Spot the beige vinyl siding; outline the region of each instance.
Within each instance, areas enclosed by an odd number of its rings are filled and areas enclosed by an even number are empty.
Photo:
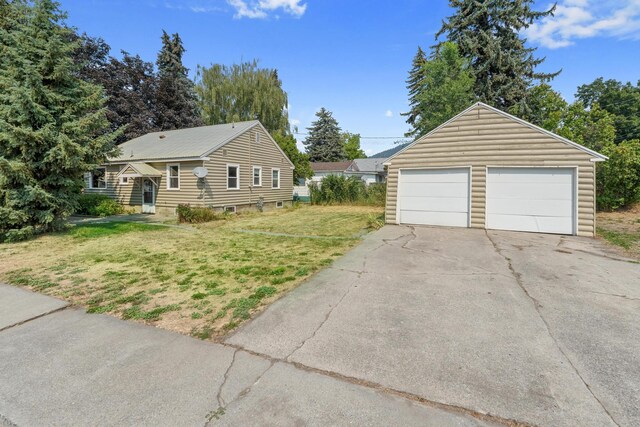
[[[212,199],[207,199],[207,204],[215,207],[248,205],[256,203],[261,195],[266,203],[281,201],[291,201],[293,193],[293,172],[291,164],[283,153],[279,149],[276,143],[258,124],[225,145],[209,155],[210,160],[204,163],[210,172],[207,179],[212,189]],[[227,164],[239,165],[240,189],[227,189]],[[262,166],[262,187],[253,187],[253,166]],[[280,168],[280,189],[271,189],[271,178],[272,168]],[[260,132],[260,142],[255,142],[255,132]]]
[[[123,165],[106,165],[106,178],[107,188],[101,189],[89,188],[89,178],[84,179],[86,184],[85,193],[91,193],[104,194],[116,200],[123,205],[132,206],[141,205],[141,194],[140,183],[135,180],[130,178],[128,184],[120,185],[118,175]]]
[[[386,222],[396,223],[396,206],[399,169],[434,167],[471,167],[471,201],[470,224],[472,228],[485,228],[486,176],[487,168],[492,166],[527,167],[543,166],[550,167],[577,167],[577,179],[578,183],[577,206],[578,217],[577,234],[591,236],[595,233],[595,187],[595,164],[590,160],[593,156],[535,129],[501,115],[489,109],[479,105],[430,135],[425,137],[392,159],[388,170],[386,216]]]
[[[203,166],[203,161],[196,161],[182,162],[172,161],[164,163],[147,163],[151,166],[161,172],[164,176],[155,179],[159,184],[157,189],[156,206],[160,208],[174,208],[181,204],[189,204],[193,206],[204,206],[206,197],[211,191],[206,179],[200,183],[193,173],[194,167]],[[167,189],[167,164],[180,164],[179,181],[179,189]]]

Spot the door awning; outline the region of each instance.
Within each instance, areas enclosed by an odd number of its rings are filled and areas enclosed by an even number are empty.
[[[119,173],[116,177],[126,177],[131,178],[146,177],[153,178],[162,176],[162,173],[160,171],[146,163],[142,162],[133,162],[125,165],[125,166]]]

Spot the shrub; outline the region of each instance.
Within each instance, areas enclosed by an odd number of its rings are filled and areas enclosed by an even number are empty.
[[[370,184],[368,187],[359,177],[355,176],[348,177],[335,175],[329,175],[324,178],[320,184],[314,183],[310,184],[311,204],[348,204],[371,205],[384,205],[386,193],[386,185],[381,183]]]
[[[219,219],[224,217],[224,215],[217,215],[213,209],[205,207],[192,207],[188,204],[180,204],[176,209],[177,216],[180,223],[200,223],[212,221]]]
[[[629,207],[640,200],[640,140],[624,141],[617,145],[611,144],[603,149],[603,154],[608,156],[609,160],[598,164],[597,177],[597,204],[599,209],[608,210],[614,210],[623,207]]]
[[[81,214],[105,217],[104,216],[116,215],[125,213],[125,208],[119,203],[108,196],[101,194],[97,194],[85,193],[80,196],[79,201],[79,207],[75,213]]]

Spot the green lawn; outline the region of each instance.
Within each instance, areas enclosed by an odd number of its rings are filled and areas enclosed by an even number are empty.
[[[597,235],[611,244],[619,247],[624,250],[624,255],[640,260],[640,204],[630,209],[616,212],[602,212],[598,213],[597,222]]]
[[[194,335],[204,339],[219,336],[239,324],[357,244],[373,218],[380,216],[381,208],[339,206],[333,207],[304,206],[296,209],[284,209],[271,212],[244,214],[186,229],[143,223],[112,222],[80,225],[67,232],[44,236],[28,242],[0,245],[0,279],[85,306],[89,312],[111,314],[122,318],[154,323],[160,327]]]

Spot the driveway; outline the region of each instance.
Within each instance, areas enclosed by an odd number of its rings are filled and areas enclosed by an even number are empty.
[[[554,426],[640,425],[640,265],[618,257],[594,239],[535,234],[459,229],[388,226],[367,238],[361,245],[275,304],[226,340],[227,344],[322,374],[446,409],[474,415],[489,414],[494,421]]]

